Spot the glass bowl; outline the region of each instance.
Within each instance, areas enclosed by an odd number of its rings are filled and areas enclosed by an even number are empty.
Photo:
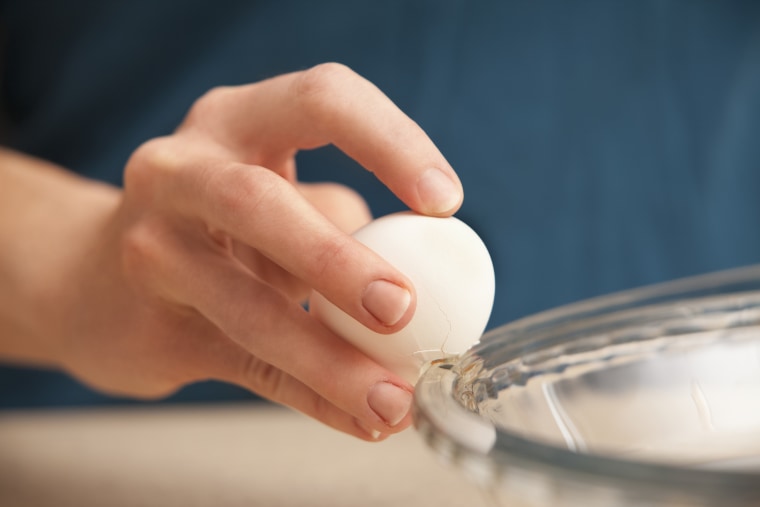
[[[525,318],[486,333],[479,344],[463,355],[430,364],[417,383],[414,406],[415,427],[438,456],[453,465],[482,487],[494,505],[513,506],[760,506],[760,265],[642,288],[578,303]]]

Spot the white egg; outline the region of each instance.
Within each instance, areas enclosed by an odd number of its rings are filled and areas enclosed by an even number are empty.
[[[401,330],[392,334],[379,334],[367,328],[335,306],[318,293],[313,293],[310,302],[310,310],[331,330],[360,349],[379,363],[412,383],[416,382],[423,366],[429,361],[463,353],[479,340],[486,326],[492,309],[495,287],[494,271],[490,256],[483,242],[469,226],[454,217],[443,218],[429,217],[410,212],[400,212],[377,219],[355,233],[355,238],[376,252],[409,278],[416,288],[417,304],[412,320]]]

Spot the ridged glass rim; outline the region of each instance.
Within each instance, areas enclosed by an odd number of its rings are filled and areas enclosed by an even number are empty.
[[[580,328],[602,316],[621,315],[636,308],[717,294],[760,293],[760,264],[652,285],[586,300],[529,316],[486,332],[479,344],[463,355],[428,367],[417,384],[414,405],[415,426],[423,438],[438,454],[477,475],[477,481],[497,484],[501,473],[509,467],[539,472],[555,481],[647,493],[659,497],[698,498],[703,503],[726,505],[760,505],[760,473],[728,470],[712,470],[593,454],[578,453],[559,446],[527,439],[502,428],[495,428],[491,423],[465,407],[453,394],[462,373],[498,350],[500,362],[521,355],[536,337],[562,326],[576,326]],[[467,442],[467,435],[458,434],[442,421],[453,416],[481,428],[484,424],[493,427],[496,437],[492,447],[486,452]]]

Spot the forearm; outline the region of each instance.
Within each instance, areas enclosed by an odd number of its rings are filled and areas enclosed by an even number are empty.
[[[90,243],[89,237],[101,229],[103,220],[117,204],[119,191],[111,187],[83,179],[53,164],[0,148],[0,264],[0,361],[13,361],[46,365],[58,365],[60,345],[47,330],[54,325],[61,304],[56,299],[68,267],[74,266],[83,246]]]

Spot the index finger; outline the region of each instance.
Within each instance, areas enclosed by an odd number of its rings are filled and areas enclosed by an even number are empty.
[[[266,165],[268,160],[283,160],[299,150],[333,144],[374,174],[413,210],[427,215],[445,216],[453,214],[461,205],[463,194],[461,183],[455,172],[425,132],[374,85],[345,66],[329,62],[301,72],[283,75],[251,85],[215,89],[197,102],[185,123],[186,127],[197,128],[240,155],[241,161]]]

